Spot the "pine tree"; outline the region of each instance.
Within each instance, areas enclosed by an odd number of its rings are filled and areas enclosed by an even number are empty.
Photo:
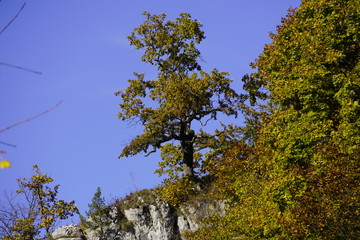
[[[97,234],[97,236],[101,239],[108,239],[107,225],[108,226],[110,221],[109,218],[110,207],[106,205],[105,199],[102,195],[100,186],[99,186],[94,194],[90,204],[88,204],[89,209],[86,213],[86,218],[82,216],[80,217],[82,226],[85,228],[89,228],[95,230]]]
[[[89,209],[86,213],[86,216],[89,217],[90,217],[95,213],[105,207],[105,198],[100,195],[102,195],[100,186],[99,186],[94,194],[94,195],[90,204],[88,204]]]

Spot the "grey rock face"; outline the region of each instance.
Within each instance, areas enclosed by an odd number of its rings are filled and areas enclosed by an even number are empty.
[[[133,224],[134,232],[135,239],[146,240],[168,240],[173,239],[174,233],[174,216],[171,215],[170,206],[164,201],[160,199],[156,199],[156,204],[152,205],[145,205],[138,208],[132,208],[124,211],[126,218]]]
[[[91,240],[167,240],[184,239],[181,234],[188,231],[196,231],[200,226],[200,222],[202,218],[210,216],[216,213],[223,214],[225,210],[224,203],[219,203],[197,202],[189,204],[185,204],[174,211],[167,202],[161,199],[157,199],[151,203],[142,202],[139,206],[126,209],[121,213],[115,206],[110,211],[105,225],[100,228],[91,228],[87,229],[84,235],[84,239]],[[65,238],[66,236],[79,237],[80,229],[75,225],[71,225],[62,227],[56,230],[53,235],[54,239],[59,240],[79,240],[82,238]],[[99,237],[100,229],[104,237]]]
[[[73,224],[72,225],[64,226],[61,227],[57,229],[52,233],[52,237],[56,240],[82,240],[83,235],[80,229],[77,225]]]
[[[191,231],[195,231],[199,229],[201,220],[205,217],[209,217],[215,214],[225,215],[225,204],[222,202],[215,202],[211,203],[203,201],[198,202],[194,202],[190,204],[185,204],[180,207],[179,212],[177,219],[177,226],[180,233]]]

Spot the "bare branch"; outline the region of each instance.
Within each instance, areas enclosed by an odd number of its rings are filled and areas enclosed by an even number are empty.
[[[0,140],[0,144],[1,144],[12,147],[16,148],[16,145],[8,143],[1,141]],[[0,153],[3,153],[1,150]]]
[[[13,22],[16,18],[17,18],[24,8],[26,4],[26,1],[22,6],[17,13],[9,22],[0,32],[1,35]]]
[[[37,74],[42,75],[42,72],[41,72],[27,68],[16,65],[6,63],[0,62],[0,65],[2,65],[14,68],[21,70],[26,71]]]
[[[215,118],[211,117],[204,122],[206,123],[204,123],[200,120],[202,119],[198,120],[202,126],[206,126],[209,121]]]
[[[1,133],[10,129],[26,122],[30,121],[47,113],[56,108],[63,103],[61,102],[63,101],[59,101],[59,102],[46,110],[38,114],[26,119],[13,124],[0,130],[0,134]]]
[[[30,72],[41,75],[42,73],[38,71],[37,71],[27,68],[16,65],[0,62],[0,65],[2,65],[18,69]],[[0,35],[9,27],[20,14],[24,8],[26,4],[26,1],[21,7],[17,13],[9,22],[0,32]]]
[[[151,154],[156,152],[156,148],[154,146],[153,150],[152,150],[145,155],[145,157],[147,157]]]

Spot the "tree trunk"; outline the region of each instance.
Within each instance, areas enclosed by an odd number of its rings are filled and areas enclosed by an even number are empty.
[[[186,123],[185,119],[184,121],[181,122],[180,127],[180,140],[183,156],[183,160],[181,165],[182,167],[182,177],[188,178],[192,180],[194,179],[194,150],[193,141],[195,136],[195,132],[190,128],[190,124]]]
[[[182,175],[183,173],[183,177],[187,177],[191,179],[194,179],[194,153],[193,142],[188,140],[184,140],[186,141],[182,141],[181,144],[183,152],[183,161],[182,166],[183,170]]]

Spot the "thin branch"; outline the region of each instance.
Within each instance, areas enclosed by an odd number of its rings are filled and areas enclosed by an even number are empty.
[[[23,67],[11,64],[0,62],[0,65],[2,65],[18,69],[30,72],[41,75],[42,73],[38,71],[33,70],[28,68]],[[21,7],[17,13],[9,22],[0,32],[0,35],[11,25],[20,14],[24,8],[26,4],[26,1]]]
[[[147,157],[151,154],[156,152],[156,148],[154,146],[153,150],[152,150],[145,155],[145,157]]]
[[[1,141],[0,140],[0,144],[1,144],[12,147],[16,148],[17,146],[12,144]],[[1,150],[0,153],[2,153]]]
[[[204,124],[201,120],[202,119],[198,120],[202,126],[206,126],[209,121],[215,118],[211,117],[209,119],[208,118]]]
[[[42,75],[42,72],[41,72],[27,68],[16,65],[6,63],[0,62],[0,65],[2,65],[14,68],[21,70],[26,71],[37,74]]]
[[[26,119],[13,124],[0,130],[0,134],[1,133],[10,129],[26,122],[30,121],[47,113],[56,108],[63,103],[61,102],[63,101],[59,101],[58,103],[49,108],[42,112],[31,117]]]
[[[17,13],[9,22],[0,32],[1,35],[10,25],[11,25],[13,21],[17,18],[24,8],[26,4],[26,1],[22,6]]]
[[[15,19],[19,16],[21,12],[24,8],[26,4],[26,2],[24,2],[24,3],[16,14],[10,21],[0,32],[1,35],[13,22],[14,20],[15,22]]]

